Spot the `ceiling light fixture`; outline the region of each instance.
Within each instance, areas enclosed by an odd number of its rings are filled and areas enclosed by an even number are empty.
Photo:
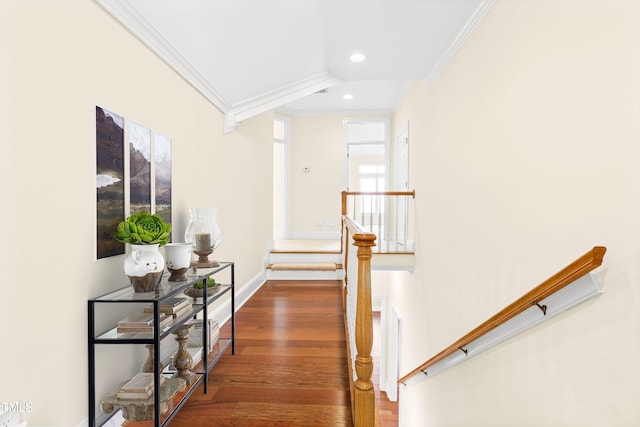
[[[364,54],[360,53],[355,53],[350,56],[350,60],[355,63],[363,62],[366,58]]]
[[[343,94],[343,99],[348,100],[349,100],[353,99],[353,95],[351,94],[345,94],[344,96]]]

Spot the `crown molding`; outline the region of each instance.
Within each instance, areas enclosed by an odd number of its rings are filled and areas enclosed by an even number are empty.
[[[149,22],[135,5],[129,0],[94,0],[106,11],[130,32],[164,61],[224,114],[224,133],[230,132],[242,121],[337,84],[341,82],[327,71],[306,78],[280,88],[240,102],[232,103],[213,87],[209,81],[182,55],[178,49],[169,42],[156,27]]]
[[[94,0],[129,31],[163,60],[224,114],[231,108],[231,103],[209,83],[207,79],[181,54],[179,50],[168,41],[144,16],[133,4],[130,0]]]
[[[331,116],[340,116],[345,117],[349,116],[388,117],[392,116],[394,112],[392,109],[337,109],[315,110],[297,110],[284,107],[280,107],[275,110],[277,114],[293,117]]]
[[[225,123],[224,128],[225,132],[231,132],[236,125],[245,120],[270,110],[274,110],[281,106],[312,94],[319,91],[336,85],[341,82],[327,71],[311,76],[280,88],[263,94],[259,96],[234,104],[225,116]]]
[[[476,9],[465,25],[453,41],[438,63],[431,72],[425,79],[429,83],[433,82],[452,59],[466,41],[470,35],[475,29],[479,23],[493,6],[496,0],[484,0]]]

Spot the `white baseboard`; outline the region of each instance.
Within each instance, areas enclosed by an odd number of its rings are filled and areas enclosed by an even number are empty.
[[[102,427],[120,427],[126,421],[123,417],[121,412],[118,408],[114,414]],[[89,423],[87,417],[73,427],[88,427]]]

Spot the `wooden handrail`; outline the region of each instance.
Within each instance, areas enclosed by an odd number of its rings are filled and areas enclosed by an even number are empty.
[[[358,224],[347,216],[342,216],[346,241],[353,239],[353,245],[357,247],[357,281],[350,281],[348,275],[350,259],[346,255],[344,260],[345,278],[343,292],[343,306],[345,310],[345,328],[347,335],[347,350],[349,358],[353,422],[355,427],[369,427],[380,424],[377,415],[374,386],[371,380],[373,369],[373,363],[371,355],[373,340],[373,326],[371,288],[371,260],[372,254],[371,247],[375,246],[376,235],[365,231]],[[350,335],[348,332],[347,287],[356,285],[355,336],[355,343],[357,351],[355,359],[355,382],[351,370]],[[352,293],[354,288],[349,288]]]
[[[345,225],[350,232],[354,239],[355,240],[371,240],[371,239],[375,240],[376,235],[367,231],[354,220],[349,217],[345,215],[343,218]],[[358,239],[356,239],[355,235],[358,235]]]
[[[415,189],[410,191],[392,191],[372,192],[350,191],[342,191],[342,215],[347,215],[347,197],[350,196],[410,196],[415,199]]]
[[[384,211],[370,212],[367,214],[363,214],[361,221],[366,221],[362,219],[368,215],[370,219],[377,219],[377,236],[378,244],[375,253],[386,253],[409,254],[413,253],[413,249],[407,249],[406,243],[406,234],[403,240],[398,233],[398,229],[393,230],[387,228],[392,222],[384,223],[391,218]],[[353,196],[352,200],[359,196],[368,197],[376,197],[380,200],[386,199],[388,202],[399,203],[395,201],[408,197],[415,199],[415,190],[409,191],[378,191],[374,192],[356,191],[341,191],[341,212],[342,216],[353,216],[355,212],[348,212],[349,204],[348,200],[349,196]],[[369,232],[376,232],[375,226],[371,223]],[[401,221],[407,219],[403,216],[399,218],[395,218],[395,221]],[[395,243],[395,249],[388,245]],[[394,236],[392,240],[387,237]],[[409,213],[405,211],[405,216]],[[404,229],[404,233],[409,232]],[[351,218],[356,221],[355,217]],[[389,212],[393,210],[389,208]],[[344,249],[341,245],[341,250]]]
[[[445,358],[465,347],[470,343],[528,309],[534,304],[543,300],[601,265],[606,249],[605,247],[597,246],[545,281],[531,290],[461,338],[398,380],[398,383],[404,383],[410,378],[426,370]]]

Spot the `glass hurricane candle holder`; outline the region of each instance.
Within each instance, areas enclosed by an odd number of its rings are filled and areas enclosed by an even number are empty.
[[[191,265],[200,268],[207,268],[219,266],[219,262],[208,258],[219,245],[221,241],[221,236],[220,229],[216,220],[217,208],[189,208],[190,220],[185,232],[185,242],[193,245],[193,252],[198,256],[198,260],[194,261]]]

